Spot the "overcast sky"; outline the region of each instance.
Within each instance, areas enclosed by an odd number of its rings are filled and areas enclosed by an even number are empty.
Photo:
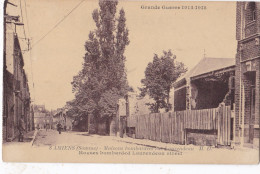
[[[119,2],[118,9],[124,7],[126,14],[126,22],[129,32],[130,45],[126,49],[126,56],[127,60],[126,65],[128,72],[128,76],[129,84],[136,89],[140,85],[140,81],[144,76],[144,71],[147,65],[153,58],[153,53],[161,55],[163,50],[171,49],[176,56],[178,61],[182,61],[190,70],[199,60],[203,58],[204,48],[207,57],[234,58],[236,51],[235,28],[235,2],[194,2],[189,4],[182,2]],[[89,32],[96,28],[92,19],[92,11],[99,6],[97,1],[85,1],[51,32],[43,39],[39,43],[38,41],[82,0],[26,0],[28,21],[26,17],[24,0],[21,0],[23,16],[25,25],[26,35],[32,38],[32,45],[36,44],[31,51],[31,62],[29,52],[24,52],[25,68],[29,77],[30,91],[35,104],[45,104],[48,109],[54,109],[65,106],[66,101],[73,99],[74,95],[72,91],[71,83],[73,76],[77,74],[81,67],[85,53],[84,44],[88,37]],[[186,10],[162,9],[163,4],[168,7],[188,5],[198,6],[206,6],[207,10]],[[9,5],[7,11],[10,15],[21,15],[20,6],[20,0],[9,0],[19,7],[12,7]],[[141,9],[142,5],[147,6],[156,5],[162,7],[158,10]],[[22,26],[17,29],[20,37],[24,37]],[[21,40],[22,49],[26,49],[26,42]],[[34,81],[34,89],[32,83],[32,78]]]

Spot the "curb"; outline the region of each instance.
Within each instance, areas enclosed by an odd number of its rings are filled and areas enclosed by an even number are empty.
[[[34,133],[32,141],[30,142],[30,146],[33,146],[33,144],[35,140],[36,136],[38,132],[37,128]]]

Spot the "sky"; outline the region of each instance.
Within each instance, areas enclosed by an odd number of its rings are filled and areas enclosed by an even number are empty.
[[[129,31],[129,37],[130,43],[125,52],[127,73],[129,84],[136,89],[141,86],[140,80],[144,77],[144,72],[147,64],[153,60],[153,54],[161,55],[163,50],[171,50],[177,57],[177,61],[181,61],[190,69],[198,63],[203,57],[205,52],[206,57],[235,58],[236,51],[235,26],[235,19],[236,2],[147,2],[120,1],[118,5],[118,10],[124,8],[126,15],[126,24]],[[85,41],[87,41],[89,32],[95,29],[95,25],[92,16],[92,11],[98,7],[98,2],[93,0],[88,0],[83,2],[58,25],[54,29],[54,26],[70,12],[81,0],[25,0],[8,0],[19,7],[8,6],[7,13],[11,15],[16,15],[23,16],[23,20],[26,36],[31,39],[32,50],[24,53],[25,69],[28,77],[31,95],[34,104],[45,104],[47,109],[56,109],[64,106],[66,102],[74,98],[71,84],[73,77],[80,71],[85,53],[84,46]],[[166,9],[162,9],[163,6],[171,7],[194,6],[206,6],[205,10]],[[19,37],[24,37],[23,27],[18,27],[17,30]],[[144,6],[159,6],[161,9],[143,9]],[[22,49],[26,49],[27,45],[25,41],[21,40]],[[53,28],[52,32],[48,32]]]

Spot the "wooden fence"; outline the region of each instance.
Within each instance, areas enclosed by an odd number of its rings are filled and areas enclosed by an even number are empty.
[[[136,138],[143,139],[147,139],[151,140],[164,142],[178,144],[185,144],[186,140],[186,130],[217,130],[218,134],[217,139],[217,143],[221,145],[230,145],[230,114],[231,116],[230,106],[222,106],[224,107],[217,108],[198,110],[188,110],[175,112],[163,113],[156,113],[144,115],[140,115],[136,116],[135,125],[135,133]]]
[[[217,126],[218,134],[218,138],[217,138],[219,146],[220,145],[230,145],[231,143],[230,135],[232,131],[231,128],[231,108],[229,107],[219,107],[218,110],[219,110],[218,121],[218,128]]]

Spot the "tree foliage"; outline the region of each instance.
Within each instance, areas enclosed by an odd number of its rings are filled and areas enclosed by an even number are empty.
[[[170,88],[171,90],[173,84],[177,79],[179,77],[184,73],[187,71],[187,70],[182,62],[180,62],[176,61],[176,56],[172,54],[171,50],[167,51],[163,51],[163,55],[160,57],[156,54],[154,55],[153,62],[150,62],[147,66],[145,72],[145,78],[141,80],[141,82],[143,86],[140,90],[141,92],[140,96],[143,97],[146,95],[148,95],[156,102],[152,103],[147,103],[150,107],[151,112],[159,112],[159,109],[165,108],[167,112],[171,107],[171,106],[169,102],[170,94]]]
[[[90,113],[94,115],[97,119],[103,117],[112,116],[116,111],[117,101],[127,93],[128,87],[127,78],[125,70],[125,58],[124,54],[126,46],[129,44],[128,34],[128,30],[126,27],[126,21],[124,9],[119,10],[119,15],[117,18],[116,15],[118,1],[108,1],[100,0],[99,3],[100,8],[93,11],[92,16],[97,28],[90,32],[88,40],[85,43],[85,48],[86,52],[84,58],[82,69],[73,79],[72,85],[75,96],[75,100],[73,101],[73,105],[78,108],[80,112]]]

